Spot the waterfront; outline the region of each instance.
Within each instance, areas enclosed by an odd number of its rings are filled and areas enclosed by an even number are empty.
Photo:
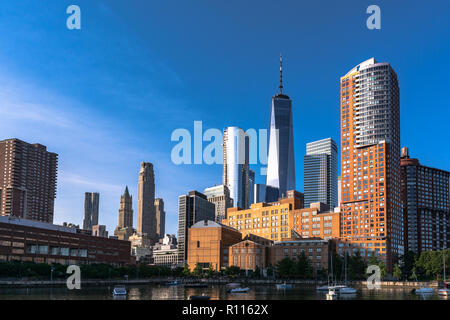
[[[200,295],[204,293],[210,296],[212,300],[326,300],[326,294],[317,292],[314,286],[300,285],[295,285],[293,289],[277,290],[274,285],[249,285],[250,290],[246,293],[228,293],[227,288],[223,285],[210,285],[206,288],[186,288],[181,285],[175,286],[155,285],[131,285],[127,286],[128,294],[126,297],[113,297],[112,292],[113,286],[84,287],[80,290],[69,290],[64,287],[15,288],[0,288],[0,300],[111,300],[115,299],[122,300],[183,300],[188,299],[190,295]],[[345,299],[358,300],[437,300],[444,299],[436,294],[428,295],[418,295],[411,293],[411,288],[383,288],[376,290],[370,290],[363,286],[357,286],[358,291],[356,295],[348,296]]]

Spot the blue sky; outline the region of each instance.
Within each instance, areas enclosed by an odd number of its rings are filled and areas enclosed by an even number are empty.
[[[169,140],[174,129],[185,128],[192,132],[194,120],[202,120],[204,129],[236,125],[245,128],[267,128],[271,98],[278,86],[278,62],[280,51],[284,57],[284,88],[293,101],[297,189],[303,191],[303,158],[306,142],[332,136],[339,144],[339,78],[354,66],[370,57],[391,63],[398,75],[401,93],[401,140],[423,164],[450,170],[450,156],[448,122],[450,115],[449,107],[450,5],[449,1],[370,1],[358,0],[328,1],[256,1],[182,0],[126,1],[47,0],[13,1],[0,0],[0,139],[16,137],[29,142],[40,142],[59,155],[58,186],[54,221],[82,224],[84,191],[100,191],[100,221],[112,233],[116,225],[120,196],[127,184],[134,198],[136,212],[138,170],[142,160],[154,163],[156,178],[156,195],[165,199],[167,215],[167,232],[177,233],[177,195],[221,183],[222,168],[218,165],[173,165],[169,155],[175,144]],[[381,30],[367,30],[365,9],[373,3],[381,7]],[[66,8],[72,4],[81,6],[82,30],[68,30]]]

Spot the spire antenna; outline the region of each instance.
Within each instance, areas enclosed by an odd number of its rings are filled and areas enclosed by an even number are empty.
[[[280,83],[279,87],[280,91],[280,94],[282,94],[283,87],[282,82],[282,55],[280,52]]]

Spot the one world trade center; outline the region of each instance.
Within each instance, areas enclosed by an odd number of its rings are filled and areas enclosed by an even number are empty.
[[[286,191],[296,189],[295,178],[294,144],[293,137],[293,126],[292,103],[288,95],[283,94],[282,75],[282,58],[280,54],[280,83],[279,88],[280,92],[272,97],[272,101],[270,121],[269,132],[269,145],[266,184],[268,188],[278,189],[278,197],[286,197]],[[277,201],[276,196],[273,195],[265,201]]]

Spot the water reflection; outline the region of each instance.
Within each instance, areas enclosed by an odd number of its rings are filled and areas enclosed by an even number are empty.
[[[206,294],[213,300],[274,300],[278,299],[285,300],[326,300],[326,292],[318,292],[315,287],[297,285],[290,289],[276,289],[275,285],[271,285],[247,286],[250,288],[248,292],[240,293],[229,293],[224,285],[211,285],[206,288],[186,288],[181,285],[174,286],[156,285],[131,285],[127,286],[128,296],[113,296],[112,292],[113,286],[97,287],[84,287],[80,290],[70,290],[61,287],[49,288],[0,288],[0,300],[13,299],[29,299],[33,300],[46,299],[89,300],[121,299],[136,300],[186,300],[192,295],[199,295]],[[384,288],[376,290],[370,290],[363,286],[359,286],[356,294],[346,295],[342,295],[337,299],[380,300],[432,300],[443,299],[447,300],[450,298],[434,294],[421,295],[412,293],[411,289],[397,288]]]

